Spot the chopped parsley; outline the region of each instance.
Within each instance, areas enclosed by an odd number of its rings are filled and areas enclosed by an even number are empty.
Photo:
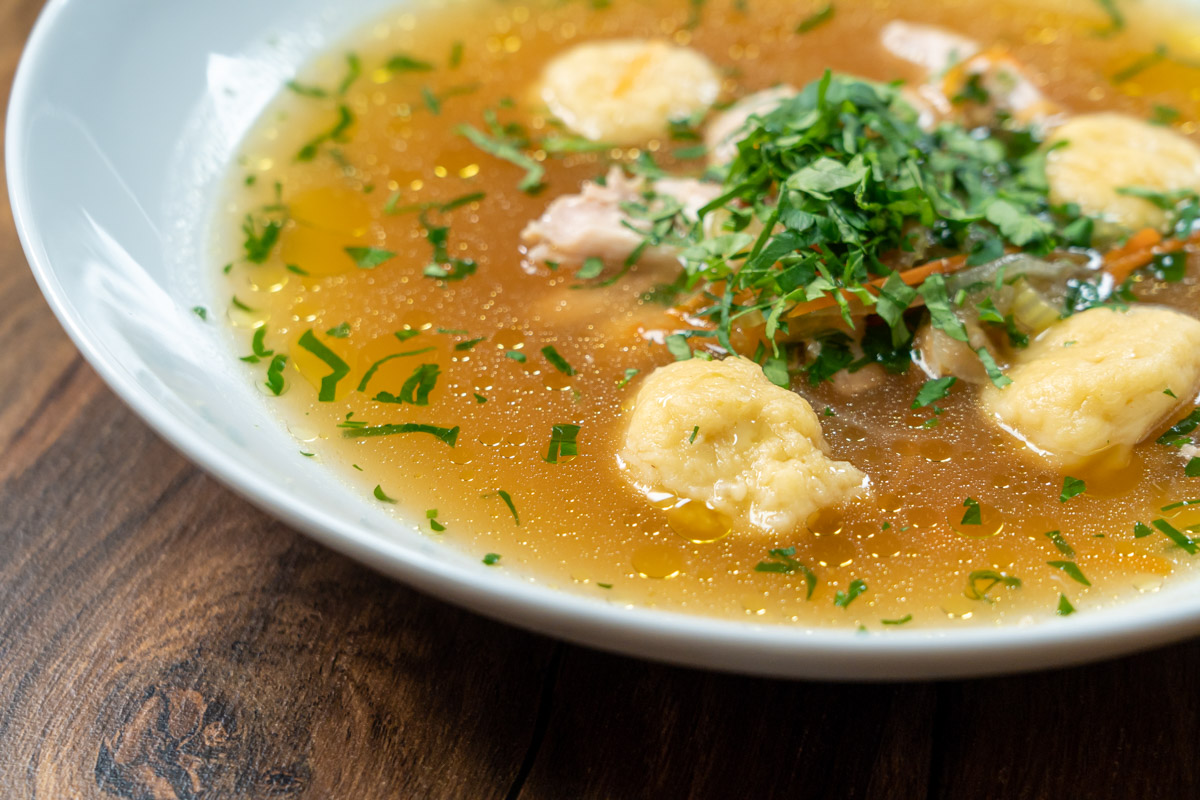
[[[1066,561],[1061,560],[1057,561],[1051,561],[1047,562],[1048,565],[1061,570],[1074,580],[1079,583],[1086,586],[1091,586],[1091,584],[1074,561]]]
[[[489,566],[494,566],[501,560],[502,556],[496,553],[488,553],[482,558],[482,563]]]
[[[1196,457],[1191,457],[1185,466],[1184,472],[1186,477],[1200,477],[1200,458]]]
[[[385,249],[373,247],[346,247],[345,251],[354,261],[360,269],[372,269],[395,257],[396,253]]]
[[[1086,485],[1085,480],[1069,476],[1065,476],[1061,493],[1059,498],[1060,502],[1064,503],[1075,497],[1080,495],[1086,492]]]
[[[474,397],[477,403],[477,404],[481,404],[486,403],[488,398],[483,395],[478,393],[474,393]]]
[[[446,530],[445,526],[437,519],[439,513],[437,509],[430,509],[426,511],[426,517],[429,522],[431,529],[435,532],[440,533]]]
[[[512,497],[506,490],[499,490],[493,494],[486,494],[482,496],[486,499],[494,496],[499,497],[507,507],[513,518],[516,525],[520,526],[520,519]]]
[[[1074,558],[1075,552],[1073,548],[1064,538],[1059,530],[1053,530],[1045,533],[1044,536],[1050,540],[1058,551],[1069,558]]]
[[[695,425],[688,440],[688,444],[693,444],[695,441],[699,432],[699,425]]]
[[[457,343],[454,346],[454,350],[458,352],[469,351],[482,342],[485,341],[485,337],[472,339]]]
[[[639,374],[639,370],[635,368],[628,368],[624,370],[623,376],[617,383],[617,388],[624,388],[630,382],[632,378]]]
[[[262,264],[269,258],[277,242],[283,226],[283,222],[276,220],[270,220],[262,224],[261,230],[252,215],[247,214],[242,226],[244,237],[243,248],[246,260],[256,264]]]
[[[575,275],[576,278],[582,280],[589,280],[600,276],[604,270],[605,265],[603,260],[597,257],[589,257],[584,260],[580,268]]]
[[[981,512],[981,507],[978,501],[969,497],[964,500],[963,505],[966,509],[961,521],[962,525],[982,525]]]
[[[360,438],[384,436],[413,433],[424,433],[434,436],[449,446],[454,448],[460,431],[460,427],[446,428],[427,424],[415,423],[399,423],[348,429],[343,432],[344,438]]]
[[[769,554],[772,560],[759,562],[755,567],[755,572],[784,574],[801,573],[806,583],[806,599],[811,599],[818,582],[816,574],[806,565],[795,559],[796,547],[770,549]]]
[[[438,98],[428,86],[422,86],[420,90],[423,102],[428,110],[435,116],[440,115],[441,109],[441,103]]]
[[[834,605],[845,609],[854,600],[868,589],[867,585],[862,579],[855,579],[850,584],[846,592],[838,591],[835,593]]]
[[[273,395],[278,396],[282,393],[285,387],[285,383],[282,374],[283,369],[287,361],[286,355],[275,355],[268,367],[266,375],[265,386],[271,391]]]
[[[421,349],[391,354],[380,359],[372,364],[364,374],[357,387],[357,391],[361,392],[365,392],[369,383],[382,365],[396,358],[408,357],[423,354],[435,350],[435,347],[426,347]]]
[[[1190,555],[1196,554],[1197,550],[1197,546],[1195,541],[1185,534],[1177,529],[1165,520],[1165,519],[1154,519],[1151,524],[1171,540],[1175,544],[1181,548]]]
[[[507,358],[511,359],[520,363],[525,363],[527,360],[527,356],[522,352],[515,350],[510,350],[505,353]]]
[[[577,436],[582,426],[575,424],[554,424],[552,428],[552,433],[547,454],[544,459],[547,463],[556,464],[561,460],[568,460],[578,455]]]
[[[430,62],[418,59],[403,53],[397,53],[389,58],[385,65],[386,70],[392,73],[413,72],[428,72],[434,70],[434,65]]]
[[[682,334],[670,334],[665,339],[665,343],[668,350],[675,359],[677,361],[689,360],[693,357],[693,353],[688,343],[687,337]]]
[[[957,382],[956,376],[947,376],[940,378],[926,381],[918,392],[914,401],[911,406],[912,409],[918,409],[932,404],[948,396],[950,388]]]
[[[347,131],[353,126],[355,119],[353,112],[345,105],[338,105],[338,119],[331,129],[318,135],[305,144],[300,150],[295,157],[297,161],[305,162],[314,160],[319,152],[321,146],[328,142],[341,143],[348,141]]]
[[[350,373],[350,366],[330,349],[316,338],[311,328],[298,339],[298,345],[314,355],[330,367],[331,372],[322,378],[318,396],[319,402],[331,402],[335,400],[338,382]]]
[[[1200,424],[1200,406],[1192,410],[1186,417],[1175,424],[1156,440],[1157,444],[1177,447],[1181,447],[1191,441],[1190,435]]]
[[[464,53],[464,45],[462,41],[455,41],[452,45],[448,62],[449,69],[455,69],[461,65]]]
[[[1010,576],[992,569],[972,571],[968,577],[967,588],[964,593],[968,599],[985,601],[989,603],[996,601],[988,595],[997,585],[1012,588],[1020,588],[1022,584],[1021,580],[1014,576]]]
[[[832,20],[835,10],[832,2],[828,2],[821,8],[801,21],[795,29],[795,33],[800,34],[805,34],[819,27]]]
[[[397,502],[396,500],[388,496],[383,490],[381,485],[377,485],[374,489],[373,493],[376,499],[386,503],[393,504]]]
[[[518,183],[518,188],[525,193],[534,194],[542,189],[545,170],[542,165],[524,152],[522,148],[529,141],[522,136],[513,135],[514,131],[501,127],[492,113],[487,119],[491,134],[485,133],[468,124],[461,124],[456,127],[456,133],[465,138],[478,148],[495,157],[508,162],[524,170],[525,174]]]
[[[190,310],[198,317],[203,321],[207,321],[208,317],[208,311],[206,307],[202,306],[195,306]]]
[[[1059,600],[1057,606],[1056,615],[1061,616],[1067,616],[1076,612],[1076,610],[1065,595],[1060,594]]]
[[[378,402],[397,404],[406,404],[425,406],[429,404],[429,395],[435,387],[440,373],[439,365],[432,363],[419,365],[409,378],[405,380],[398,395],[387,392],[379,392],[373,399]]]
[[[547,345],[541,349],[541,353],[554,368],[561,373],[568,376],[574,376],[576,373],[574,369],[557,351],[553,346]]]
[[[894,626],[903,625],[909,622],[913,619],[913,615],[911,613],[897,619],[882,619],[880,624]]]
[[[326,335],[334,338],[343,339],[348,338],[351,332],[351,328],[348,322],[344,322],[339,325],[326,331]]]

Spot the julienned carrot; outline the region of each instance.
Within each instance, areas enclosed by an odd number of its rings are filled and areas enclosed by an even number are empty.
[[[947,274],[960,270],[965,266],[967,258],[964,254],[935,260],[899,273],[899,277],[908,285],[917,286],[933,274]],[[789,318],[800,316],[835,306],[836,302],[830,294],[816,299],[797,304],[788,314]],[[882,288],[887,279],[887,277],[876,279],[862,286],[869,291]],[[842,289],[843,297],[852,302],[858,300],[850,293]]]
[[[1154,248],[1162,242],[1162,235],[1154,228],[1143,228],[1131,236],[1124,245],[1111,251],[1104,256],[1104,268],[1118,283],[1126,279],[1132,272],[1150,262],[1155,255]],[[1172,249],[1178,249],[1184,242],[1174,239],[1175,245]],[[1168,242],[1166,246],[1171,247],[1172,243]]]

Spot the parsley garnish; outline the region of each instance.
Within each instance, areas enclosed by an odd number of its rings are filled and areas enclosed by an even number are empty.
[[[561,373],[568,376],[573,376],[576,374],[574,369],[557,351],[553,346],[547,345],[541,349],[541,353],[552,366]]]
[[[207,321],[208,317],[208,312],[206,307],[202,306],[194,306],[192,309],[193,313],[203,321]]]
[[[264,223],[260,232],[252,214],[245,217],[242,227],[245,238],[243,245],[246,260],[258,264],[264,263],[270,255],[276,245],[283,225],[282,221],[270,220]]]
[[[1059,600],[1057,604],[1056,615],[1061,616],[1067,616],[1076,612],[1076,610],[1066,597],[1066,596],[1060,594]]]
[[[502,129],[492,116],[488,121],[493,134],[489,135],[468,124],[461,124],[456,127],[456,133],[466,138],[478,148],[498,158],[509,162],[525,170],[525,174],[518,184],[519,190],[531,194],[537,193],[543,186],[544,167],[523,151],[521,147],[526,140],[511,137]]]
[[[282,375],[282,371],[287,361],[287,357],[283,355],[275,355],[267,369],[265,385],[275,396],[279,396],[285,388],[285,383]]]
[[[947,376],[940,378],[926,381],[918,392],[910,408],[917,409],[930,405],[948,396],[950,388],[957,382],[956,376]]]
[[[373,247],[346,247],[345,251],[355,262],[360,269],[372,269],[395,257],[396,253],[385,249]]]
[[[484,337],[472,339],[461,342],[455,344],[454,350],[458,352],[469,351],[481,342],[485,341]]]
[[[793,547],[770,549],[769,556],[776,560],[759,562],[755,568],[755,572],[790,574],[798,571],[804,578],[807,586],[806,599],[810,599],[817,585],[818,579],[814,572],[808,566],[793,558],[797,548]]]
[[[906,624],[913,619],[912,613],[904,615],[906,616],[896,619],[882,619],[881,624],[894,626]]]
[[[639,374],[639,370],[635,368],[626,368],[623,376],[617,383],[617,388],[624,388],[630,381],[634,377]]]
[[[499,490],[493,494],[486,494],[481,497],[486,498],[497,496],[504,502],[511,514],[516,525],[520,526],[520,521],[518,513],[511,495],[506,490]]]
[[[350,373],[350,366],[336,354],[316,338],[310,328],[298,339],[298,346],[310,352],[325,363],[332,370],[329,374],[322,378],[318,398],[320,402],[332,402],[336,396],[336,390],[338,382]]]
[[[805,34],[832,20],[835,10],[832,3],[826,3],[822,8],[807,17],[798,24],[795,30],[796,34]]]
[[[444,525],[437,519],[439,513],[437,509],[430,509],[426,511],[426,516],[432,530],[439,533],[444,532],[446,529]]]
[[[1154,519],[1151,524],[1166,536],[1173,542],[1191,555],[1197,554],[1197,546],[1194,540],[1168,523],[1165,519]]]
[[[688,360],[692,358],[693,354],[685,335],[681,334],[671,334],[666,337],[665,342],[667,348],[676,361]]]
[[[344,322],[339,325],[326,331],[326,335],[335,338],[343,339],[348,338],[351,332],[351,328],[348,322]]]
[[[1002,585],[1006,587],[1017,588],[1021,587],[1022,583],[1019,578],[1001,573],[995,570],[987,569],[973,571],[969,574],[967,588],[964,593],[968,599],[983,600],[990,603],[995,601],[988,596],[990,591],[997,585]]]
[[[1086,482],[1082,479],[1076,478],[1069,476],[1065,476],[1061,493],[1059,498],[1060,502],[1064,503],[1077,496],[1086,492]]]
[[[373,493],[376,499],[386,503],[393,504],[397,502],[396,500],[388,496],[382,489],[381,485],[377,485],[374,489]]]
[[[1066,541],[1059,530],[1052,530],[1044,534],[1054,545],[1061,553],[1069,558],[1074,558],[1075,552],[1073,548]]]
[[[1177,447],[1181,447],[1191,441],[1189,436],[1200,424],[1200,406],[1190,412],[1186,417],[1175,424],[1156,440],[1157,444]]]
[[[500,561],[502,557],[500,554],[492,553],[488,553],[482,558],[482,563],[489,566],[494,566]]]
[[[1074,580],[1079,583],[1086,586],[1091,586],[1090,582],[1084,575],[1075,562],[1071,561],[1048,561],[1048,565],[1061,570]]]
[[[434,65],[427,61],[414,58],[405,54],[395,54],[387,61],[385,66],[388,71],[393,73],[408,72],[426,72],[434,70]]]
[[[427,347],[416,350],[397,353],[386,356],[373,363],[364,374],[357,387],[357,391],[361,392],[365,392],[368,384],[381,366],[389,361],[397,358],[406,357],[417,355],[432,351],[436,349],[435,347]]]
[[[855,599],[867,590],[867,585],[863,580],[855,579],[850,584],[846,592],[836,591],[834,602],[835,606],[846,608]]]
[[[527,360],[527,356],[522,352],[515,350],[510,350],[505,353],[506,357],[518,362],[519,363],[525,363]]]
[[[387,392],[379,392],[373,399],[378,402],[398,404],[404,403],[421,406],[429,405],[429,395],[435,387],[441,368],[436,364],[422,364],[416,368],[410,377],[404,382],[398,396]]]
[[[699,432],[699,425],[695,425],[688,440],[688,444],[693,444],[695,441]]]
[[[356,120],[352,111],[346,105],[338,105],[338,120],[331,129],[316,136],[303,146],[296,156],[296,160],[303,162],[312,161],[318,153],[321,146],[327,142],[343,143],[348,141],[347,132]]]
[[[964,500],[963,505],[967,509],[962,517],[961,524],[966,525],[982,525],[981,514],[981,507],[978,501],[969,497]]]
[[[555,464],[559,463],[560,458],[565,460],[578,456],[577,436],[582,426],[575,424],[554,424],[552,428],[552,433],[548,450],[544,460],[548,463]]]
[[[446,428],[420,423],[403,423],[401,424],[389,424],[349,429],[343,432],[343,438],[360,438],[384,436],[413,433],[426,433],[439,439],[451,447],[455,446],[460,430],[459,425],[452,428]]]

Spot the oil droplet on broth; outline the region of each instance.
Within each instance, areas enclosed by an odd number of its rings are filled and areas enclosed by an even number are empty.
[[[705,544],[715,542],[729,535],[732,529],[732,521],[729,516],[700,501],[686,499],[666,510],[666,518],[669,525],[676,534],[687,540],[697,544]]]
[[[844,567],[853,563],[856,553],[856,549],[846,536],[827,536],[816,539],[812,544],[810,550],[813,558],[823,567]]]
[[[680,574],[685,564],[683,556],[678,550],[670,546],[662,544],[650,544],[639,547],[631,556],[631,563],[635,570],[643,577],[655,579],[668,579],[673,578]]]

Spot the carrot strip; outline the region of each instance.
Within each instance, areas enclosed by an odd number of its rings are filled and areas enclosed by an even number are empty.
[[[935,260],[900,273],[899,277],[908,285],[913,286],[918,285],[934,274],[948,274],[964,268],[967,258],[964,254]],[[830,294],[798,304],[788,312],[788,317],[801,316],[835,306],[837,301]],[[868,290],[881,289],[888,279],[886,277],[876,279],[862,286]],[[843,297],[852,302],[858,300],[850,293],[842,289]]]

